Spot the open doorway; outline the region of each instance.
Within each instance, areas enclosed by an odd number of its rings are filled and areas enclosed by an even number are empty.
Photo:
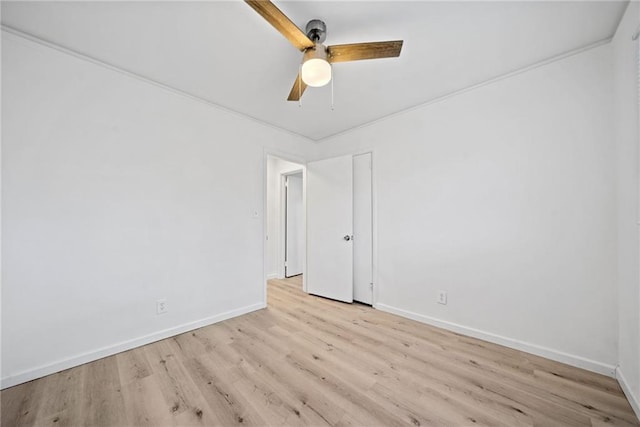
[[[268,155],[266,162],[267,185],[266,192],[266,232],[265,269],[268,282],[267,289],[276,282],[287,281],[303,290],[304,286],[304,272],[306,256],[305,229],[305,193],[306,169],[304,165],[275,156]]]
[[[284,274],[285,278],[289,278],[303,274],[303,264],[305,252],[304,248],[305,240],[303,194],[303,175],[301,171],[288,174],[283,174],[284,194],[284,239],[285,246],[284,255]]]
[[[268,276],[267,295],[273,286],[292,289],[335,300],[349,302],[355,301],[368,305],[374,305],[373,270],[373,205],[372,152],[355,155],[348,155],[310,162],[304,165],[273,156],[267,156],[267,225],[265,270]]]

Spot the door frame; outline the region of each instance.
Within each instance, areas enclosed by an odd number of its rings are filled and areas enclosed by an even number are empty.
[[[302,165],[303,177],[303,213],[305,232],[305,252],[306,250],[306,168],[307,162],[303,157],[271,148],[263,148],[262,170],[262,210],[263,214],[262,235],[262,246],[263,268],[262,275],[263,279],[262,300],[265,308],[267,305],[267,284],[268,280],[267,253],[267,235],[268,225],[267,221],[268,205],[268,156],[275,157],[287,161]],[[306,292],[306,255],[303,260],[303,291]]]
[[[281,159],[303,165],[303,213],[305,233],[305,253],[306,251],[306,222],[307,214],[306,191],[306,169],[307,161],[302,157],[274,149],[264,148],[263,153],[263,230],[262,235],[263,251],[263,300],[265,308],[267,303],[267,254],[266,250],[267,224],[267,172],[268,156],[277,157]],[[364,154],[371,153],[372,171],[372,250],[373,254],[372,264],[373,290],[372,307],[376,309],[379,299],[378,248],[378,185],[376,161],[377,161],[376,150],[373,148],[356,150],[349,154],[353,156]],[[306,252],[303,261],[303,291],[307,293],[306,274]]]
[[[351,156],[356,156],[366,154],[371,154],[371,170],[372,212],[372,228],[371,232],[372,244],[372,273],[371,275],[373,283],[372,302],[372,307],[376,309],[379,298],[378,263],[378,229],[377,202],[378,204],[377,193],[376,164],[376,159],[375,148],[354,151]]]
[[[355,159],[360,156],[369,155],[369,171],[368,176],[370,187],[370,209],[369,213],[370,217],[370,227],[368,231],[371,241],[369,257],[370,269],[369,273],[370,281],[370,304],[373,308],[375,302],[374,295],[375,282],[374,271],[374,225],[373,220],[374,210],[373,197],[374,193],[373,182],[373,153],[370,151],[358,154],[354,154],[352,157],[354,166],[354,192],[353,196],[354,204],[354,228],[353,232],[356,237],[354,240],[354,301],[356,301],[355,296],[356,292],[355,287],[355,270],[355,250],[358,239],[355,228],[356,221],[355,202],[356,198],[355,187]]]
[[[278,249],[278,277],[282,277],[286,278],[286,271],[285,267],[286,257],[286,228],[287,224],[286,219],[286,196],[287,192],[286,183],[287,177],[293,175],[302,174],[303,184],[303,196],[302,200],[303,210],[303,245],[305,252],[304,256],[302,257],[303,269],[303,283],[306,264],[306,191],[305,172],[306,168],[302,167],[302,168],[280,174],[280,216],[279,220],[280,226],[280,231]],[[303,289],[306,293],[306,289],[303,285]]]

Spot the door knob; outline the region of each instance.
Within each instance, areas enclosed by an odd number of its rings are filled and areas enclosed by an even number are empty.
[[[344,238],[344,240],[349,241],[352,239],[352,236],[348,235],[346,235],[342,238]]]

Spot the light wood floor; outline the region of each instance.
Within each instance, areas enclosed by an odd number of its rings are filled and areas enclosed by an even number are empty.
[[[615,380],[610,378],[380,312],[358,304],[348,305],[303,294],[299,278],[269,282],[269,308],[113,356],[2,391],[2,426],[43,425],[104,426],[225,425],[353,425],[368,426],[473,425],[640,425]]]

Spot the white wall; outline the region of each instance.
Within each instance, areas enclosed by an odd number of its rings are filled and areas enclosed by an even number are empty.
[[[615,149],[612,139],[612,119],[611,46],[604,45],[366,126],[320,143],[315,158],[323,158],[373,149],[377,247],[376,268],[377,307],[611,375],[617,362],[617,335]],[[437,290],[448,291],[448,305],[436,304]]]
[[[638,61],[639,41],[631,41],[631,36],[640,24],[640,3],[631,1],[612,42],[614,74],[614,123],[617,158],[616,166],[618,183],[618,215],[617,219],[618,227],[619,339],[619,364],[618,377],[630,400],[635,402],[634,408],[640,418],[640,264],[640,235],[639,188],[638,146],[640,138],[639,132],[638,85]]]
[[[290,162],[274,156],[267,156],[267,238],[267,278],[284,278],[284,272],[283,266],[279,265],[283,255],[284,247],[284,243],[282,240],[282,215],[281,175],[290,172],[304,169],[303,165],[296,163]]]
[[[2,203],[2,383],[5,387],[76,364],[264,306],[264,150],[278,150],[304,158],[311,142],[120,73],[5,32],[2,39]],[[169,313],[157,316],[155,300],[166,297]]]

